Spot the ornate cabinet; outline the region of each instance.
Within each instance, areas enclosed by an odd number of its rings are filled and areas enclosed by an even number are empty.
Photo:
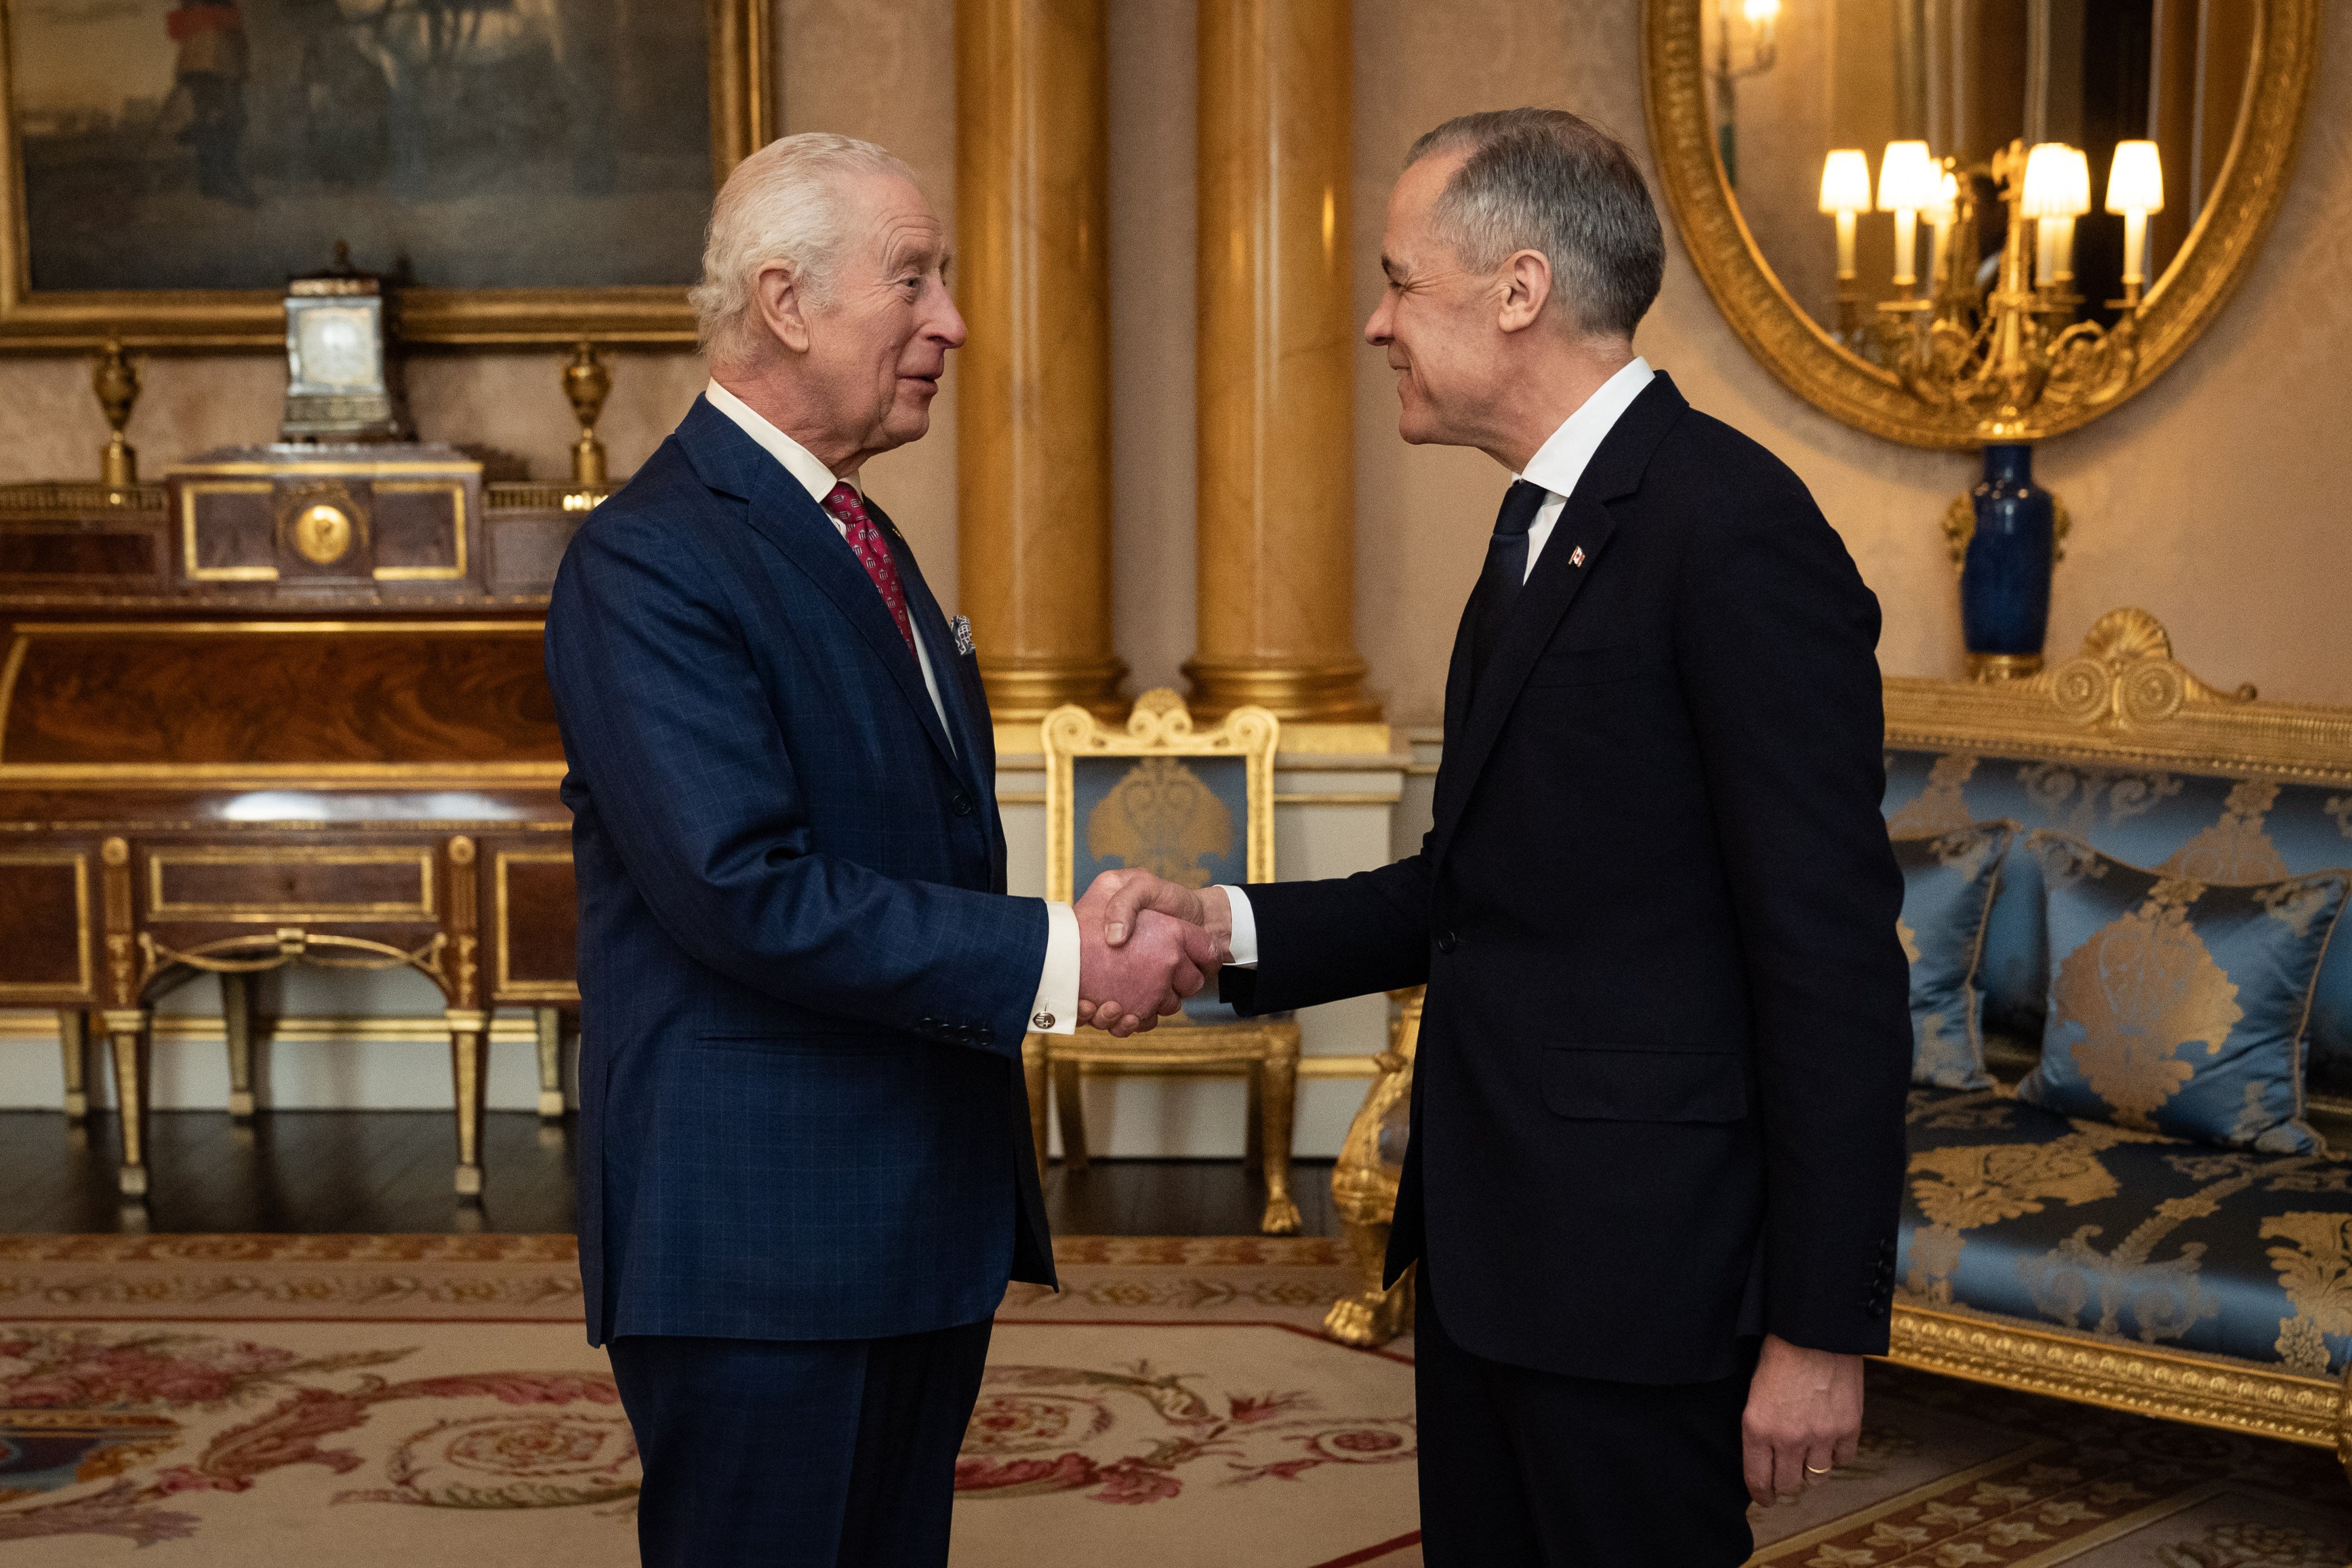
[[[0,494],[0,610],[8,625],[0,666],[0,1005],[57,1008],[63,1023],[68,1114],[86,1114],[82,1058],[91,1032],[106,1039],[122,1116],[121,1192],[148,1192],[149,1034],[155,998],[205,974],[223,983],[234,1114],[253,1114],[250,981],[285,964],[416,970],[443,993],[452,1052],[458,1193],[481,1192],[480,1129],[488,1013],[503,1005],[541,1009],[541,1114],[562,1112],[552,1072],[562,1012],[576,1009],[569,818],[557,798],[562,757],[541,658],[541,610],[563,542],[603,489],[490,486],[487,506],[478,466],[449,448],[376,447],[219,454],[175,473],[171,487],[22,487]]]

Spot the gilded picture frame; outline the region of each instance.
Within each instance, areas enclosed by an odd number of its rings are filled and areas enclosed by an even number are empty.
[[[1871,364],[1842,346],[1794,300],[1765,259],[1727,183],[1710,111],[1704,40],[1705,14],[1716,0],[1644,0],[1643,33],[1644,103],[1657,177],[1689,260],[1735,332],[1760,363],[1790,391],[1847,426],[1904,444],[1935,449],[1972,449],[1984,442],[1976,416],[1962,408],[1935,408],[1908,395],[1893,374]],[[2219,314],[2245,276],[2280,210],[2317,65],[2319,0],[2252,0],[2258,12],[2248,88],[2221,176],[2176,259],[2148,291],[2139,320],[2139,368],[2128,386],[2110,402],[2033,410],[2015,438],[2034,441],[2079,427],[2145,390],[2181,357]]]
[[[0,352],[86,351],[113,339],[131,347],[195,350],[284,349],[283,288],[37,288],[18,65],[28,37],[26,0],[0,0]],[[399,335],[405,343],[448,345],[562,345],[585,339],[609,343],[688,343],[695,340],[693,318],[681,283],[555,284],[521,287],[398,287]],[[767,0],[704,0],[709,91],[708,146],[713,191],[740,159],[778,133],[773,97],[773,28]],[[167,117],[188,118],[184,42],[177,83],[162,106],[145,105],[160,123],[150,137],[191,142],[190,128],[162,123]],[[165,0],[168,7],[236,14],[231,0]],[[590,254],[599,237],[588,232],[565,237],[577,254]],[[418,6],[417,27],[440,25]],[[377,264],[355,244],[359,266]],[[322,253],[305,271],[326,266],[331,258]],[[699,253],[699,224],[687,247]],[[240,191],[247,206],[258,198]]]

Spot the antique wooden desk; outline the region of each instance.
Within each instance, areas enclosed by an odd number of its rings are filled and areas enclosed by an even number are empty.
[[[541,661],[541,610],[564,542],[602,488],[482,485],[479,466],[446,447],[373,448],[319,452],[292,476],[269,451],[228,453],[174,472],[169,486],[19,486],[0,497],[0,1005],[58,1009],[65,1050],[68,1115],[87,1114],[84,1060],[92,1021],[108,1043],[121,1112],[122,1194],[146,1194],[152,1004],[166,991],[209,973],[222,982],[235,1115],[252,1116],[253,977],[286,964],[415,969],[444,994],[454,1074],[457,1193],[481,1192],[480,1135],[488,1013],[502,1005],[541,1009],[541,1115],[563,1113],[555,1066],[564,1012],[575,1011],[573,898],[560,743]]]

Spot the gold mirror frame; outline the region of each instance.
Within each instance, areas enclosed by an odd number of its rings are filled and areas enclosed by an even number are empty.
[[[29,287],[29,243],[8,69],[7,0],[0,0],[0,352],[89,351],[115,340],[129,347],[194,350],[285,349],[283,289],[177,289],[34,292]],[[529,289],[404,289],[398,290],[399,334],[404,344],[568,345],[588,339],[602,343],[692,343],[697,337],[683,285]],[[773,37],[768,0],[704,0],[709,27],[711,150],[715,188],[741,159],[778,133],[772,90]]]
[[[1975,416],[1964,410],[1937,410],[1911,397],[1892,373],[1874,367],[1842,347],[1796,303],[1765,261],[1725,182],[1709,111],[1702,36],[1703,0],[1643,0],[1643,79],[1646,116],[1659,178],[1690,260],[1730,325],[1754,355],[1790,390],[1845,425],[1907,445],[1937,449],[1974,448],[1984,442]],[[2258,11],[2248,86],[2228,155],[2210,197],[2171,264],[2149,291],[2139,315],[2139,363],[2131,383],[2111,402],[2030,415],[2016,439],[2038,440],[2078,427],[2137,395],[2182,355],[2221,310],[2248,270],[2280,208],[2316,67],[2320,0],[2256,0]]]

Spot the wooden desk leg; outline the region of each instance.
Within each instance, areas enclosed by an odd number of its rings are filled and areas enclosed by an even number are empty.
[[[1022,1065],[1034,1156],[1041,1182],[1045,1179],[1047,1164],[1047,1097],[1048,1089],[1044,1037],[1033,1034],[1024,1036],[1022,1049]]]
[[[1301,1214],[1289,1191],[1290,1162],[1300,1044],[1296,1027],[1282,1030],[1271,1042],[1263,1068],[1263,1165],[1267,1194],[1260,1231],[1268,1235],[1293,1235],[1301,1228]]]
[[[479,1011],[451,1009],[445,1014],[451,1037],[457,1131],[457,1160],[455,1174],[455,1189],[461,1196],[479,1196],[485,1184],[479,1147],[483,1130],[486,1015]]]
[[[78,1009],[60,1009],[58,1013],[64,1081],[63,1110],[68,1121],[86,1121],[89,1110],[88,1079],[89,1015]]]
[[[256,1099],[253,1088],[254,1051],[253,1016],[257,977],[251,973],[225,973],[220,975],[226,1041],[230,1078],[229,1110],[234,1121],[247,1121],[256,1114]]]
[[[1064,1144],[1064,1163],[1066,1171],[1086,1171],[1089,1162],[1084,1121],[1079,1063],[1059,1060],[1052,1064],[1054,1090]]]
[[[126,1197],[143,1199],[149,1191],[149,1173],[146,1162],[150,1109],[150,1013],[144,1009],[107,1010],[102,1020],[110,1039],[121,1132],[121,1161],[118,1175],[119,1191]]]
[[[542,1121],[561,1121],[567,1112],[562,1076],[562,1047],[567,1037],[567,1016],[560,1007],[545,1006],[536,1009],[537,1050],[540,1079],[538,1114]]]

